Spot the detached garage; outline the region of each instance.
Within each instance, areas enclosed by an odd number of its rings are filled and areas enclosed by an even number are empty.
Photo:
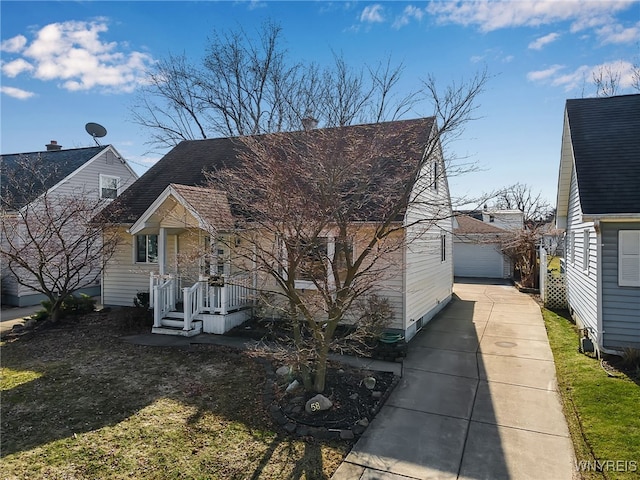
[[[512,265],[510,260],[500,252],[501,237],[509,235],[508,231],[466,215],[459,215],[454,218],[454,238],[453,247],[454,275],[458,277],[503,278],[510,278],[512,273]]]

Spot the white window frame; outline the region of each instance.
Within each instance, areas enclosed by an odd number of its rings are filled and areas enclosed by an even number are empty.
[[[446,234],[443,232],[440,236],[441,263],[445,263],[447,261],[446,248],[447,244],[446,239]]]
[[[570,261],[572,265],[575,264],[575,242],[576,238],[575,231],[572,230],[570,233]]]
[[[438,191],[439,175],[440,175],[439,170],[439,164],[438,159],[435,159],[433,165],[433,178],[434,176],[433,183],[433,187],[436,192]]]
[[[588,273],[589,269],[589,265],[590,243],[590,232],[587,228],[583,232],[583,250],[582,267],[583,271]]]
[[[134,236],[133,253],[134,263],[139,264],[159,264],[159,235],[155,234],[139,234]],[[145,237],[145,261],[138,260],[138,237]],[[149,245],[150,237],[156,237],[156,250],[157,254],[154,261],[150,260],[149,253]]]
[[[640,287],[640,230],[619,230],[618,235],[618,285],[629,287]]]
[[[99,195],[101,199],[109,200],[113,200],[113,199],[118,197],[120,193],[120,187],[121,181],[120,177],[111,175],[101,174],[99,176]],[[103,189],[108,189],[103,186],[106,182],[112,180],[116,180],[116,193],[115,197],[107,197],[103,196]],[[112,188],[108,188],[109,190],[113,190]]]

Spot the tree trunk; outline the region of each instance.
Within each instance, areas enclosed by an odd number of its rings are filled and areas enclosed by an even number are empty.
[[[318,393],[322,393],[325,389],[327,369],[328,353],[328,344],[329,343],[325,342],[318,351],[318,355],[315,362],[315,367],[314,390]]]
[[[49,321],[52,323],[58,323],[61,317],[61,314],[62,304],[57,302],[53,303],[49,312]]]

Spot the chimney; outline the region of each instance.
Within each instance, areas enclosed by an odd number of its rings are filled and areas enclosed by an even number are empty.
[[[307,117],[302,118],[302,123],[304,130],[311,130],[317,128],[318,124],[318,120],[310,116],[305,116]]]
[[[52,140],[49,142],[51,143],[46,145],[47,151],[58,151],[62,149],[62,146],[58,144],[56,140]]]

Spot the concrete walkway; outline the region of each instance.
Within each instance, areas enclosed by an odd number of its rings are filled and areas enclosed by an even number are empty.
[[[539,307],[531,298],[510,286],[463,283],[456,283],[454,300],[410,342],[402,379],[382,409],[333,476],[333,480],[482,479],[500,480],[505,479],[572,479],[574,470],[574,454],[558,393],[553,359]]]
[[[1,335],[12,330],[13,326],[17,324],[23,324],[25,319],[43,308],[41,305],[24,307],[12,307],[3,305],[0,314],[0,335]]]

